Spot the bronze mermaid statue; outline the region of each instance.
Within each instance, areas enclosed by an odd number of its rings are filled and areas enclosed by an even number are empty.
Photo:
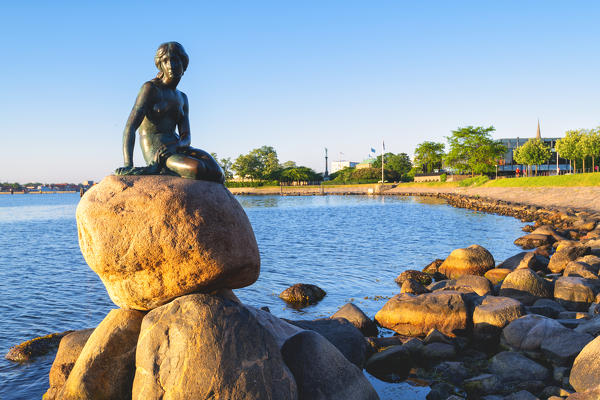
[[[189,58],[181,44],[174,42],[160,44],[155,56],[155,63],[159,71],[155,78],[143,84],[126,124],[123,134],[123,145],[124,167],[116,168],[115,175],[143,175],[162,174],[179,176],[184,178],[211,181],[224,183],[224,175],[222,169],[210,154],[202,150],[191,147],[188,98],[176,88],[189,64]],[[141,148],[147,167],[133,167],[133,153],[136,131],[139,131]]]

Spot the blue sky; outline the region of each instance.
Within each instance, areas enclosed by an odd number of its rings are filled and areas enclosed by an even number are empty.
[[[323,171],[323,147],[329,148],[330,160],[342,158],[360,161],[385,138],[387,151],[412,153],[417,144],[426,140],[443,141],[450,131],[464,125],[495,125],[495,137],[533,137],[539,117],[543,136],[563,136],[565,130],[600,126],[599,75],[600,3],[591,1],[472,1],[374,2],[338,1],[270,2],[265,1],[179,2],[138,1],[118,2],[29,2],[4,4],[0,18],[3,58],[0,68],[4,80],[0,100],[0,129],[3,144],[0,165],[0,181],[39,181],[46,182],[98,180],[122,164],[121,142],[123,127],[141,84],[155,76],[154,53],[160,43],[173,40],[183,43],[191,61],[179,88],[189,96],[193,146],[231,158],[265,144],[276,148],[281,162],[289,160]],[[136,141],[135,163],[144,163]]]

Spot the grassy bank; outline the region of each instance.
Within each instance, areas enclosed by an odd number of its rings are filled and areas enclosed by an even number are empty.
[[[564,187],[587,186],[600,186],[600,173],[581,173],[581,174],[550,176],[519,178],[513,178],[492,180],[481,186],[483,187]]]

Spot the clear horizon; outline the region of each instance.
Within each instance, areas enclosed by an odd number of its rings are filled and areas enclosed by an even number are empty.
[[[417,144],[427,140],[443,142],[453,129],[468,125],[495,126],[494,138],[534,137],[539,117],[542,137],[562,137],[568,129],[593,128],[599,125],[596,95],[599,91],[597,39],[600,4],[590,1],[571,3],[545,1],[486,3],[471,1],[449,2],[381,2],[374,6],[356,2],[305,2],[298,4],[271,2],[200,4],[183,1],[174,6],[157,1],[86,4],[75,2],[48,3],[36,2],[4,4],[0,32],[5,38],[4,95],[1,100],[3,152],[0,164],[0,182],[67,182],[98,181],[122,165],[121,141],[123,128],[140,86],[156,74],[153,58],[159,43],[174,40],[183,43],[191,61],[179,87],[189,98],[193,146],[233,159],[263,145],[274,146],[281,162],[292,160],[321,172],[324,168],[324,148],[328,147],[330,162],[341,158],[361,162],[374,147],[379,154],[384,139],[387,151],[412,155]],[[136,138],[135,164],[143,163]]]

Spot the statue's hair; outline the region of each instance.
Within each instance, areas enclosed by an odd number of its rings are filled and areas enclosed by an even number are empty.
[[[189,57],[180,43],[176,42],[168,42],[161,44],[158,48],[154,59],[156,67],[159,69],[159,73],[157,74],[157,78],[161,79],[163,76],[163,72],[160,67],[160,61],[163,56],[168,52],[176,56],[181,60],[184,73],[189,63]]]

